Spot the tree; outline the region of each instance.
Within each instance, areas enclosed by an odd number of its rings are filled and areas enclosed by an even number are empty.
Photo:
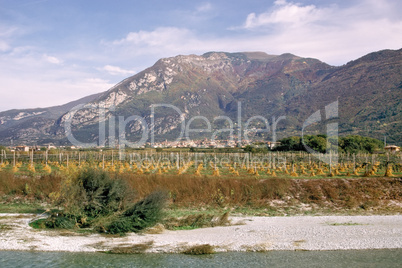
[[[383,148],[383,143],[377,139],[355,135],[351,135],[344,137],[327,137],[327,135],[307,135],[302,138],[295,136],[289,137],[279,140],[280,145],[274,148],[275,151],[306,151],[306,145],[315,151],[322,153],[326,153],[327,149],[334,150],[339,150],[345,152],[352,153],[363,152],[368,153],[372,153],[378,150]]]
[[[354,153],[361,152],[372,153],[376,150],[383,148],[383,142],[373,138],[359,136],[357,135],[350,135],[345,137],[341,137],[339,140],[339,145],[341,149],[345,152]]]
[[[273,150],[280,151],[299,151],[304,150],[304,146],[303,146],[301,138],[296,136],[292,136],[292,137],[285,138],[280,140],[280,145],[274,148],[276,149]]]
[[[316,135],[318,136],[305,136],[304,139],[304,144],[308,146],[315,151],[322,153],[325,153],[327,148],[327,139],[321,135]]]

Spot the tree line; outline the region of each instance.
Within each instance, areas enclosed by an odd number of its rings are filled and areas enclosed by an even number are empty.
[[[307,135],[302,137],[295,136],[284,138],[278,141],[281,143],[272,150],[277,151],[308,151],[307,148],[310,148],[316,152],[325,153],[327,149],[336,150],[336,148],[339,152],[350,153],[373,153],[376,151],[383,150],[384,146],[383,142],[377,139],[355,135],[350,135],[342,137],[338,137],[337,140],[331,137],[329,138],[325,135]]]

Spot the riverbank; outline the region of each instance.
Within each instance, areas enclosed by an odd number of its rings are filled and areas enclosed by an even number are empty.
[[[361,249],[385,249],[402,248],[402,215],[378,216],[304,216],[282,217],[230,217],[231,226],[174,231],[159,229],[157,234],[129,234],[125,237],[106,235],[78,233],[62,230],[53,231],[35,230],[27,224],[37,215],[31,214],[0,214],[0,250],[64,251],[73,252],[89,252],[106,251],[118,253],[139,253],[143,252],[180,253],[196,248],[200,246],[216,252],[247,251],[292,250],[338,250]]]

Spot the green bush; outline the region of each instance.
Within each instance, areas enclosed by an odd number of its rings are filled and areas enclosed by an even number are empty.
[[[80,172],[79,174],[66,189],[64,202],[67,204],[66,211],[72,214],[82,214],[91,218],[99,216],[104,216],[118,211],[124,208],[124,206],[132,197],[132,193],[128,192],[129,187],[122,179],[111,179],[107,173],[101,170],[88,168]]]
[[[71,229],[75,227],[76,226],[76,222],[74,218],[74,216],[69,215],[65,215],[62,213],[58,214],[52,214],[49,218],[44,221],[44,226],[45,224],[46,228],[59,229]]]
[[[153,226],[161,220],[163,216],[163,208],[165,207],[168,197],[168,193],[164,191],[157,191],[152,193],[148,196],[142,200],[136,203],[123,212],[123,214],[115,220],[110,223],[106,228],[107,232],[114,233],[137,232],[149,227]]]
[[[168,198],[167,192],[159,191],[153,193],[136,203],[130,205],[133,199],[133,194],[126,182],[119,178],[112,179],[105,171],[89,168],[82,171],[74,178],[65,183],[63,195],[59,202],[64,206],[63,212],[51,215],[43,224],[48,228],[56,228],[69,229],[77,227],[83,228],[92,227],[96,230],[102,232],[116,233],[137,232],[143,229],[154,225],[160,221],[163,216],[162,212]]]

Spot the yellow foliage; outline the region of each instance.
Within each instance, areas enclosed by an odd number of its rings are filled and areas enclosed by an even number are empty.
[[[50,200],[54,202],[55,201],[58,199],[59,199],[60,195],[60,192],[52,192],[49,194],[49,198],[52,199]]]
[[[317,168],[317,172],[316,175],[324,175],[324,173],[322,169],[320,167],[318,170]]]
[[[52,170],[50,166],[48,165],[44,167],[43,170],[44,171],[49,174],[53,171]]]
[[[391,164],[386,170],[385,174],[383,175],[386,177],[393,177],[392,168]]]

